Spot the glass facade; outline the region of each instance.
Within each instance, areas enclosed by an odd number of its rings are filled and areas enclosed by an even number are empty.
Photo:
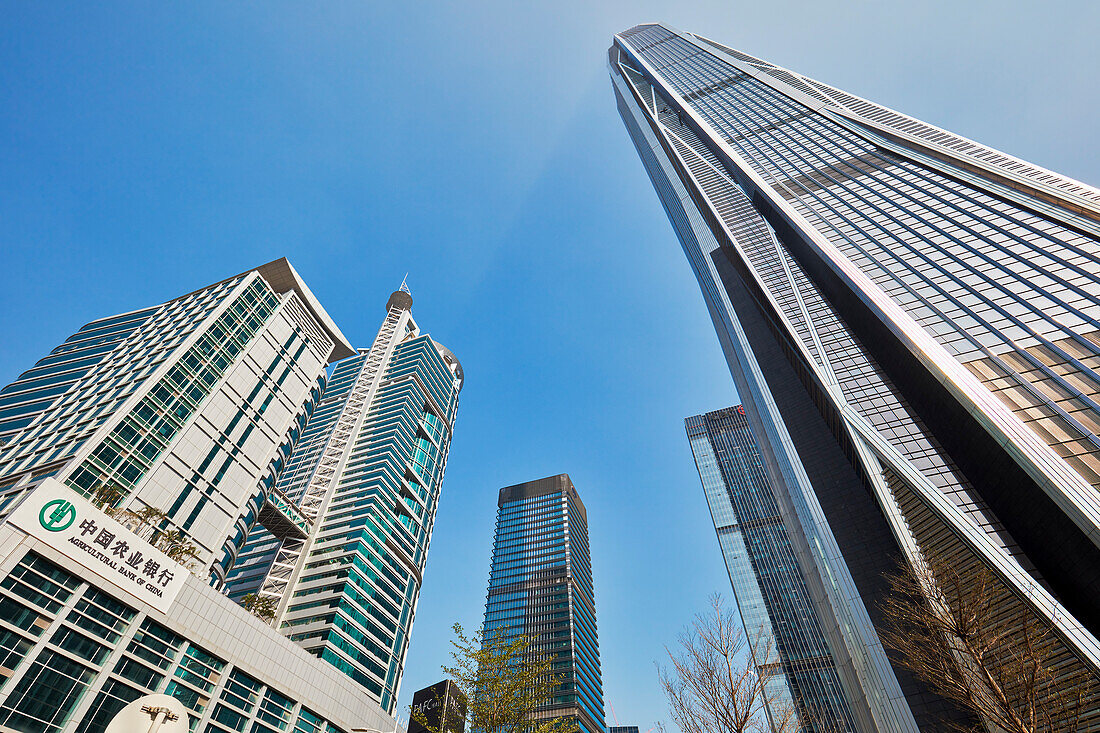
[[[0,412],[11,404],[10,420],[0,416],[0,519],[17,500],[50,476],[88,497],[102,486],[114,491],[113,509],[156,510],[164,515],[149,532],[178,532],[197,549],[196,571],[220,586],[249,530],[260,520],[280,533],[304,533],[305,522],[274,490],[274,477],[295,443],[320,394],[324,369],[331,357],[354,353],[335,329],[326,330],[327,318],[285,260],[279,260],[148,309],[92,321],[0,392]]]
[[[1061,664],[1096,675],[1100,665],[1100,584],[1097,409],[1100,383],[1100,191],[706,39],[659,25],[643,25],[616,36],[608,60],[619,110],[699,281],[773,485],[780,488],[793,543],[859,726],[909,730],[948,713],[943,703],[888,663],[874,631],[882,576],[900,556],[917,565],[929,557],[991,571],[1002,581],[1005,609],[1038,617],[1054,631],[1048,652]],[[1100,725],[1100,701],[1090,692],[1090,726]]]
[[[12,477],[31,472],[37,477],[55,473],[83,447],[99,427],[124,407],[132,396],[142,391],[159,368],[173,359],[173,353],[231,294],[241,278],[233,278],[157,307],[90,322],[5,389],[6,400],[21,400],[20,412],[2,425],[7,435],[0,437],[0,476]],[[34,412],[21,412],[34,406]]]
[[[222,313],[200,338],[113,429],[69,477],[70,486],[88,492],[96,485],[107,482],[129,492],[163,452],[240,353],[278,307],[278,299],[262,279],[255,279]]]
[[[501,489],[483,632],[486,637],[499,633],[507,637],[521,634],[528,635],[532,652],[554,657],[553,672],[564,677],[555,697],[537,710],[539,717],[574,716],[583,733],[602,733],[605,729],[602,687],[586,511],[568,475],[564,474]]]
[[[782,518],[778,502],[764,470],[761,455],[742,408],[738,406],[687,418],[686,429],[757,670],[767,681],[769,712],[773,720],[783,720],[787,710],[795,710],[805,730],[835,733],[855,730],[855,723],[841,685],[835,662],[817,615]]]
[[[400,290],[391,297],[386,318],[371,348],[336,364],[297,445],[277,479],[276,490],[311,523],[308,536],[281,538],[260,526],[250,534],[229,577],[227,591],[233,599],[256,593],[278,606],[275,625],[293,641],[352,677],[391,714],[394,710],[442,483],[463,377],[457,358],[421,331],[411,316],[412,298]]]
[[[177,697],[189,711],[189,730],[196,732],[330,733],[354,723],[388,731],[395,724],[363,684],[320,661],[218,592],[252,534],[279,543],[307,538],[317,526],[298,496],[288,497],[275,482],[303,440],[326,386],[326,365],[357,354],[284,258],[147,309],[98,320],[86,325],[0,393],[0,687],[0,728],[31,733],[101,733],[123,706],[152,691]],[[103,498],[102,486],[112,494],[99,507],[156,547],[167,534],[176,549],[195,554],[181,561],[190,572],[177,573],[173,601],[160,605],[89,569],[66,543],[33,535],[11,512],[38,489]],[[451,374],[442,354],[405,333],[395,364],[383,372],[388,405],[401,403],[402,410],[370,413],[393,429],[395,442],[409,443],[411,487],[418,478],[439,483],[449,430],[441,437],[438,420],[423,417],[415,391],[401,391],[420,378],[428,401],[439,399],[453,421],[454,400],[439,391],[443,379],[431,369]],[[444,449],[418,453],[420,431],[409,427],[410,414],[424,423],[423,433]],[[431,360],[422,375],[407,364]]]
[[[27,553],[0,584],[0,647],[4,656],[0,665],[13,684],[0,687],[0,727],[25,733],[56,733],[62,730],[101,733],[124,705],[148,693],[164,693],[179,699],[189,712],[189,730],[207,733],[305,731],[323,733],[343,733],[292,697],[297,691],[275,689],[171,631],[144,614],[118,602],[71,573],[33,553]]]
[[[87,324],[14,382],[0,391],[0,445],[5,445],[16,432],[29,425],[37,415],[45,411],[89,372],[106,359],[115,348],[149,320],[156,309],[148,309]]]
[[[278,474],[276,488],[294,507],[299,505],[337,419],[341,414],[362,364],[361,358],[354,357],[337,363],[318,396],[317,407],[304,427],[301,437]],[[269,531],[258,526],[250,532],[227,581],[228,595],[237,600],[260,590],[275,558],[282,546],[282,541]]]

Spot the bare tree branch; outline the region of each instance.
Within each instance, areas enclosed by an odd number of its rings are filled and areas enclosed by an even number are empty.
[[[881,604],[888,625],[879,633],[894,659],[941,696],[952,701],[991,727],[1008,733],[1069,732],[1078,730],[1094,685],[1092,677],[1078,664],[1064,664],[1066,655],[1052,627],[1019,600],[998,578],[981,563],[931,556],[918,571],[903,563],[897,572],[886,576],[891,590]],[[943,722],[957,731],[969,731],[975,728],[947,720]]]
[[[672,668],[658,667],[658,675],[668,701],[672,722],[684,733],[795,733],[803,728],[792,705],[781,702],[767,687],[767,677],[759,674],[751,656],[741,654],[746,641],[737,618],[725,609],[720,596],[714,595],[709,611],[696,617],[691,626],[680,635],[676,652],[666,649]],[[770,643],[755,644],[757,657],[766,660],[771,654]],[[664,733],[663,724],[658,728]]]

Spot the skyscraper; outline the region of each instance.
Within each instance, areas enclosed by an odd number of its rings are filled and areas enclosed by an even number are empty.
[[[781,516],[782,510],[765,472],[760,452],[740,406],[686,418],[686,429],[734,593],[757,672],[765,681],[767,712],[772,721],[785,720],[787,712],[794,710],[806,731],[853,732],[854,720],[832,655]]]
[[[384,320],[371,347],[337,364],[294,452],[280,474],[275,491],[305,519],[307,532],[277,536],[263,528],[251,534],[228,580],[228,594],[237,599],[253,593],[268,601],[275,612],[273,624],[291,639],[349,675],[391,714],[394,710],[448,454],[463,378],[462,368],[455,356],[420,330],[411,313],[412,297],[401,289],[389,296]]]
[[[698,279],[771,483],[785,507],[783,519],[861,730],[915,730],[946,713],[939,699],[887,660],[876,633],[883,578],[899,557],[916,566],[926,557],[992,572],[1001,584],[1005,613],[1027,614],[1054,631],[1049,649],[1063,667],[1095,675],[1100,665],[1100,436],[1100,191],[712,41],[659,24],[638,26],[615,36],[608,61],[619,110]],[[1100,715],[1093,684],[1089,725]]]
[[[148,693],[164,693],[179,699],[188,712],[190,730],[223,733],[230,731],[336,733],[360,726],[391,730],[395,721],[351,677],[310,654],[217,591],[247,534],[259,525],[270,535],[284,538],[307,534],[311,523],[274,488],[274,479],[319,400],[327,364],[356,353],[290,264],[283,258],[156,306],[90,322],[0,393],[0,728],[35,733],[102,732],[119,709]]]
[[[575,718],[582,733],[602,733],[605,729],[602,686],[586,510],[567,473],[502,488],[499,492],[497,521],[483,632],[486,638],[500,632],[506,638],[522,634],[529,636],[531,652],[554,656],[553,672],[564,677],[558,696],[535,712],[539,720],[569,716]]]
[[[196,546],[199,563],[219,582],[224,559],[241,539],[242,518],[266,508],[277,532],[289,521],[270,495],[271,479],[317,401],[327,363],[355,352],[285,258],[153,307],[90,322],[0,393],[0,512],[49,476],[87,496],[97,486],[109,485],[119,492],[116,509],[156,508],[165,512],[164,526],[180,531]]]

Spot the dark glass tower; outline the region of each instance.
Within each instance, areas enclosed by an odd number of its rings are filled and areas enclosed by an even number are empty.
[[[556,697],[536,711],[537,718],[575,717],[582,733],[603,733],[605,725],[586,510],[567,473],[500,489],[494,547],[483,632],[487,637],[502,629],[505,637],[526,634],[530,639],[532,652],[555,655],[554,672],[565,677]]]
[[[413,695],[407,733],[430,733],[434,730],[444,733],[465,733],[467,706],[467,698],[452,680],[446,679],[418,691]]]
[[[985,568],[999,578],[1002,613],[1031,617],[1052,630],[1047,650],[1061,667],[1100,678],[1100,258],[1100,191],[707,39],[654,23],[618,33],[609,52],[609,68],[620,112],[699,282],[772,486],[790,497],[782,517],[860,730],[928,730],[948,712],[942,700],[889,663],[877,635],[883,579],[899,560],[918,566],[930,557],[970,572]],[[1100,685],[1091,685],[1088,726],[1100,726]]]
[[[769,717],[781,721],[785,710],[795,709],[807,732],[841,733],[854,730],[854,720],[843,692],[836,666],[782,519],[782,508],[764,470],[760,452],[740,406],[686,418],[686,428],[758,674],[767,681]]]

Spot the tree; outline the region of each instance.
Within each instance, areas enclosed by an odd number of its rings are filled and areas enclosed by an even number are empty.
[[[916,571],[905,563],[887,578],[891,590],[880,606],[888,622],[880,635],[894,659],[937,693],[989,724],[991,729],[1009,733],[1068,732],[1078,730],[1094,685],[1089,673],[1066,653],[1053,628],[1025,605],[982,563],[932,556]],[[976,727],[944,720],[949,727],[963,732]]]
[[[180,530],[169,530],[159,532],[154,545],[171,559],[192,570],[194,562],[199,556],[198,548],[191,542],[189,536]]]
[[[240,604],[243,608],[251,613],[258,618],[269,623],[275,618],[277,607],[277,603],[275,599],[269,596],[263,596],[256,593],[250,593],[241,597]]]
[[[167,518],[167,513],[160,509],[150,506],[145,506],[139,509],[116,510],[115,518],[136,534],[163,552],[170,558],[194,572],[194,562],[199,556],[199,550],[191,541],[187,534],[177,529],[167,530],[161,528]]]
[[[124,497],[124,492],[117,485],[111,484],[107,484],[100,482],[95,485],[91,490],[89,498],[93,504],[107,515],[112,517],[116,516],[119,512],[117,505]]]
[[[443,671],[466,697],[466,730],[481,733],[575,733],[578,724],[571,718],[538,719],[536,710],[563,692],[564,675],[553,674],[554,656],[537,652],[533,647],[533,640],[524,634],[508,637],[499,629],[485,638],[479,631],[467,636],[459,623],[453,626],[456,639],[452,639],[454,666],[442,665]],[[420,711],[412,710],[411,717],[434,733],[444,732],[431,725]]]
[[[180,530],[165,530],[160,528],[167,518],[167,512],[152,506],[144,506],[139,509],[121,509],[118,505],[124,497],[124,493],[117,485],[98,483],[91,491],[90,500],[99,509],[166,554],[171,559],[194,571],[193,564],[199,556],[198,548],[191,542],[189,536]]]
[[[129,529],[139,536],[154,545],[160,534],[161,523],[167,518],[166,512],[151,506],[144,506],[139,509],[129,509],[116,512],[116,518]]]
[[[724,606],[720,595],[714,595],[708,613],[697,615],[691,626],[679,636],[677,653],[666,649],[672,665],[671,669],[658,667],[658,674],[667,699],[672,720],[682,733],[794,733],[801,728],[793,707],[780,702],[767,687],[767,678],[759,674],[752,656],[741,654],[746,642],[740,623]],[[756,650],[757,657],[768,659],[771,645],[765,644]]]

